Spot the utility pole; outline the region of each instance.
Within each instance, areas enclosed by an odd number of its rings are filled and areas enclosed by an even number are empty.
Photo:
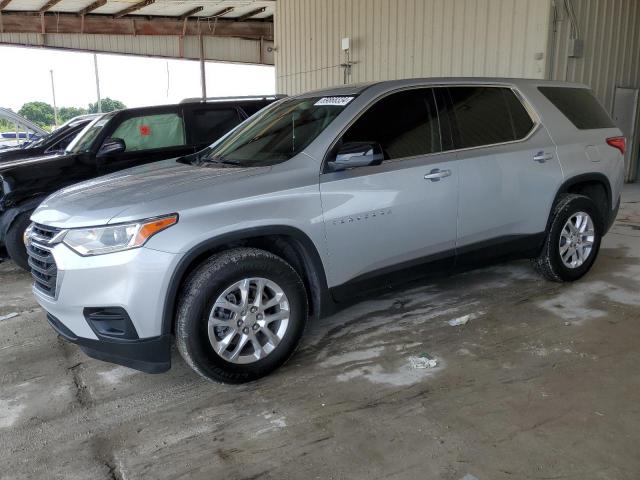
[[[53,71],[51,68],[50,73],[51,78],[52,94],[53,98],[54,118],[54,124],[57,128],[59,122],[58,121],[58,111],[56,101],[55,92],[55,88]]]
[[[98,68],[97,54],[94,53],[94,62],[95,78],[96,82],[97,100],[97,112],[100,113],[102,112],[101,98],[100,93],[99,75]]]

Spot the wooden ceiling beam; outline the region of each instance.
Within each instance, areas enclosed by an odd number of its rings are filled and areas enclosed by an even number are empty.
[[[235,37],[257,39],[273,40],[273,23],[262,21],[235,21],[235,19],[218,19],[215,29],[202,28],[203,23],[199,17],[183,21],[178,18],[160,17],[137,17],[133,27],[129,19],[125,18],[116,19],[109,15],[101,15],[97,14],[81,15],[74,13],[50,13],[2,11],[3,29],[4,33],[41,33],[43,20],[47,32],[66,33],[137,35],[198,35],[226,37]]]
[[[96,0],[78,12],[76,13],[81,16],[86,15],[94,10],[103,6],[107,3],[107,0]]]
[[[8,4],[13,0],[1,0],[0,3],[0,11],[4,9],[4,8],[8,6]]]
[[[154,0],[144,0],[128,7],[118,12],[113,15],[114,18],[118,19],[133,12],[137,11],[156,2]]]

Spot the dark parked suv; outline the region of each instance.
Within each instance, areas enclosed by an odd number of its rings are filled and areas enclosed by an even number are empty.
[[[127,109],[108,113],[94,120],[85,127],[68,146],[64,152],[0,163],[0,245],[4,243],[10,257],[22,268],[28,269],[27,257],[23,239],[32,212],[47,195],[59,189],[81,181],[142,164],[187,155],[202,149],[218,139],[254,113],[274,101],[277,97],[239,97],[231,99],[210,99],[205,102],[192,102],[170,105]]]

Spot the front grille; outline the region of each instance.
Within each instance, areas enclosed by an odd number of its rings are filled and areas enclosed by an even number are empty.
[[[27,246],[28,260],[35,287],[43,293],[51,297],[55,297],[56,293],[57,279],[57,267],[49,245],[60,231],[60,229],[34,224],[29,235],[29,240]]]
[[[33,223],[32,236],[37,237],[40,239],[46,239],[47,242],[54,238],[56,234],[61,230],[56,228]]]

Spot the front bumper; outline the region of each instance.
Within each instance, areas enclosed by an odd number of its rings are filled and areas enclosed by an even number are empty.
[[[167,334],[152,338],[124,341],[94,340],[75,336],[60,320],[48,313],[47,318],[54,330],[64,339],[79,346],[84,353],[90,357],[103,361],[121,365],[147,373],[162,373],[168,371],[171,366],[171,357],[170,353],[171,341],[171,335]]]
[[[38,287],[33,288],[34,295],[48,315],[49,323],[65,339],[80,346],[85,353],[91,357],[152,373],[162,372],[170,369],[170,333],[162,330],[163,306],[171,274],[179,259],[178,255],[149,249],[144,247],[127,251],[91,257],[82,257],[60,242],[50,249],[57,266],[57,283],[55,296],[44,294]],[[100,334],[87,318],[88,309],[124,309],[131,323],[134,335],[127,338],[110,338]]]

